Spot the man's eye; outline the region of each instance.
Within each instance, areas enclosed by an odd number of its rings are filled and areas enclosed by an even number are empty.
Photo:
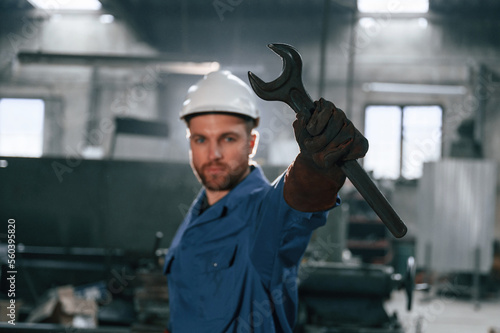
[[[235,138],[231,137],[226,137],[223,139],[227,142],[232,142],[236,141]]]
[[[197,137],[199,138],[195,138],[194,141],[196,143],[201,143],[205,142],[205,138],[203,138]]]

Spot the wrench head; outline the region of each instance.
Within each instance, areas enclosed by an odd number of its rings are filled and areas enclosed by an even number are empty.
[[[302,69],[302,60],[300,55],[296,49],[290,45],[277,43],[275,44],[269,44],[268,47],[274,52],[282,58],[283,63],[282,72],[278,78],[270,82],[265,82],[257,76],[251,72],[248,71],[249,81],[256,94],[261,98],[268,101],[274,101],[276,100],[285,102],[289,105],[290,95],[290,91],[294,88],[303,88],[301,75]]]

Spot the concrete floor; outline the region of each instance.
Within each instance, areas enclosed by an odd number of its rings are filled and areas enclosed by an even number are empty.
[[[494,298],[484,299],[479,302],[478,306],[471,300],[457,298],[454,296],[430,296],[423,292],[414,292],[414,298],[413,307],[411,312],[406,311],[407,298],[404,291],[397,291],[392,294],[391,298],[385,305],[386,311],[390,314],[396,311],[399,319],[404,328],[404,333],[500,333],[500,296]]]

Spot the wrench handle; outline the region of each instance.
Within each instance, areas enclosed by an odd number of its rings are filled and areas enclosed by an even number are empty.
[[[341,169],[349,179],[366,201],[379,217],[395,238],[402,238],[407,232],[407,227],[392,207],[383,194],[382,194],[369,176],[356,160],[349,160],[340,165],[339,165]]]
[[[379,217],[395,238],[402,238],[407,232],[407,227],[392,207],[386,198],[379,190],[367,173],[359,164],[356,160],[351,160],[345,162],[339,166],[344,173],[349,179],[366,201]],[[300,112],[304,114],[311,114],[314,110],[314,103],[303,87],[301,86],[297,89],[292,89],[289,94],[290,100],[285,102],[296,112]]]

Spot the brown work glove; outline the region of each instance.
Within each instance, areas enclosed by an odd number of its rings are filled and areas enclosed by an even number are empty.
[[[300,148],[300,152],[293,163],[289,167],[285,176],[284,197],[287,203],[292,207],[298,210],[308,212],[327,210],[335,205],[337,194],[347,178],[338,165],[344,162],[363,157],[368,149],[368,141],[354,126],[351,121],[347,118],[342,110],[336,108],[334,104],[322,98],[314,103],[316,108],[311,116],[298,113],[293,125],[296,139]]]

